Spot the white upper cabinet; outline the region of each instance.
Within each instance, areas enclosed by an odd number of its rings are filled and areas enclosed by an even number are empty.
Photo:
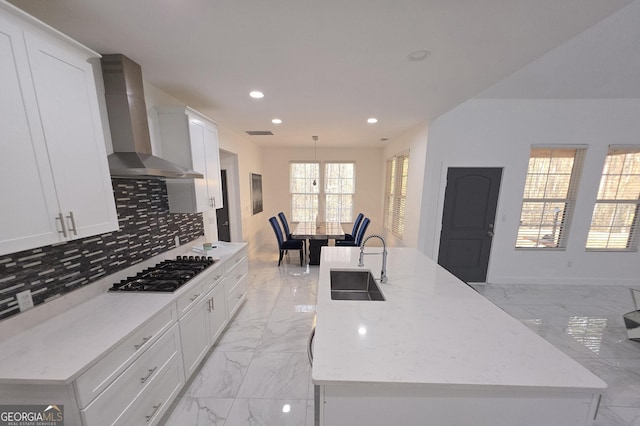
[[[3,3],[0,9],[0,85],[0,142],[3,154],[0,160],[0,190],[3,200],[3,219],[0,223],[0,255],[69,240],[117,230],[118,224],[109,171],[92,65],[87,61],[97,55],[51,29],[31,20],[28,16]]]
[[[220,180],[220,166],[217,129],[215,123],[206,117],[187,107],[157,107],[162,149],[162,157],[203,174],[204,179],[167,179],[167,187],[170,211],[177,213],[196,213],[223,207]]]

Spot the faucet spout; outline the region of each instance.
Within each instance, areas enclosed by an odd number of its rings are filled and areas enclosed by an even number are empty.
[[[363,260],[365,255],[376,254],[382,254],[383,259],[382,262],[382,266],[380,278],[380,283],[387,283],[386,264],[387,256],[387,252],[385,240],[381,236],[373,234],[367,237],[362,243],[360,247],[360,253],[358,266],[363,268],[364,264]],[[383,251],[380,253],[365,253],[364,251],[366,243],[370,238],[379,238],[383,245]]]

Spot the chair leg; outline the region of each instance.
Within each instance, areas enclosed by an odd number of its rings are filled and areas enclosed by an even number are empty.
[[[300,255],[300,266],[303,266],[303,258],[304,258],[303,254],[303,250],[302,249],[299,251]]]
[[[283,258],[284,251],[282,250],[280,250],[279,253],[279,259],[278,266],[282,265],[281,264],[281,262]]]

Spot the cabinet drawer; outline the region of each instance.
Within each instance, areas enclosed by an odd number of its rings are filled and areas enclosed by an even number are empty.
[[[180,358],[180,339],[178,324],[174,326],[156,342],[127,369],[99,396],[81,413],[87,425],[112,424],[118,417],[141,392],[155,381],[157,377],[162,376],[169,365],[176,358]]]
[[[247,258],[247,255],[248,251],[246,246],[245,246],[236,253],[225,262],[225,265],[227,273],[228,274],[231,270],[233,268],[239,263]]]
[[[238,262],[234,264],[232,268],[227,268],[227,276],[236,280],[239,280],[240,278],[248,273],[248,259],[245,257],[238,260]]]
[[[159,313],[106,355],[86,372],[76,379],[75,384],[80,408],[84,408],[124,371],[130,364],[157,340],[167,330],[177,321],[175,306],[171,305]]]
[[[247,289],[247,283],[248,279],[246,273],[231,288],[227,290],[227,303],[229,318],[233,316],[243,300],[244,300]],[[234,282],[230,277],[229,281],[225,282],[230,285]]]
[[[182,361],[179,357],[175,357],[169,364],[163,373],[140,394],[129,406],[126,412],[121,415],[114,424],[120,426],[143,425],[156,425],[166,412],[184,384],[184,373],[182,369]]]
[[[205,281],[198,277],[198,281],[197,284],[193,285],[190,290],[178,299],[176,303],[177,307],[178,317],[180,318],[184,315],[189,311],[191,307],[195,305],[200,297],[204,294],[204,287]]]
[[[204,293],[208,293],[210,291],[220,283],[225,275],[225,271],[224,264],[217,264],[213,266],[215,269],[208,274],[205,278]]]

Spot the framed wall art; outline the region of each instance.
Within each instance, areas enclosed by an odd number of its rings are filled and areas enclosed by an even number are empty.
[[[262,181],[262,175],[258,174],[251,173],[251,194],[252,210],[252,214],[254,215],[263,211],[263,204]]]

